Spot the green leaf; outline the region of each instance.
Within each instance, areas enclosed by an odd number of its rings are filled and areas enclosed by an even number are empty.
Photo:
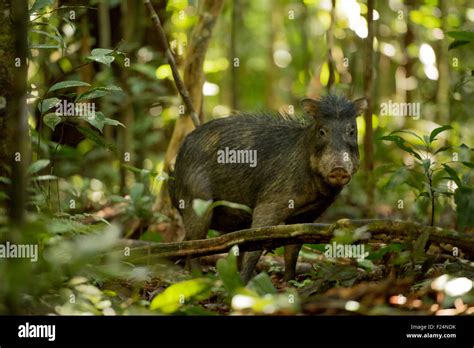
[[[213,209],[218,206],[225,206],[234,209],[242,210],[248,212],[246,213],[252,214],[252,209],[246,205],[232,202],[227,201],[223,200],[219,200],[221,201],[217,201],[212,204],[212,209]]]
[[[97,87],[89,90],[80,95],[79,96],[76,100],[76,101],[80,101],[82,100],[99,98],[110,94],[116,92],[122,92],[121,88],[117,86],[109,86],[107,87]]]
[[[31,180],[38,181],[42,181],[57,180],[58,178],[57,176],[51,175],[42,175],[38,176],[35,176],[31,178]]]
[[[474,31],[450,31],[446,33],[451,37],[457,40],[462,40],[472,42],[470,41],[474,41]]]
[[[180,282],[172,285],[156,296],[152,301],[150,305],[150,310],[158,310],[163,313],[170,314],[175,312],[185,303],[194,298],[198,300],[203,300],[209,297],[211,288],[213,283],[210,279],[204,278],[199,278]]]
[[[229,252],[227,258],[218,260],[216,267],[220,278],[222,279],[224,286],[229,295],[233,295],[240,289],[244,286],[241,281],[237,266],[237,261],[238,247],[234,245]]]
[[[145,233],[140,236],[139,240],[143,240],[145,241],[157,243],[161,243],[163,238],[162,235],[157,232],[153,231],[146,231]]]
[[[57,105],[57,104],[61,102],[61,100],[57,98],[48,98],[50,99],[45,99],[41,102],[38,104],[38,108],[41,113],[43,113],[47,111]]]
[[[196,214],[200,217],[204,216],[204,215],[208,210],[211,206],[212,202],[212,200],[208,200],[208,201],[200,199],[194,199],[192,203],[193,210],[194,210]]]
[[[46,167],[50,164],[50,160],[45,159],[41,159],[31,164],[26,172],[30,175],[38,172]]]
[[[43,116],[43,122],[50,128],[54,131],[55,127],[61,122],[61,118],[55,113],[49,113]]]
[[[42,9],[47,6],[49,6],[53,4],[54,0],[36,0],[32,6],[29,11],[29,13],[33,13],[34,12]]]
[[[60,49],[61,47],[60,45],[56,45],[40,44],[37,45],[35,44],[29,46],[30,49]]]
[[[398,169],[392,174],[387,182],[384,186],[384,189],[388,190],[392,190],[394,188],[407,182],[408,177],[410,176],[410,172],[408,168],[404,166]]]
[[[90,129],[89,128],[78,125],[76,127],[78,131],[92,141],[97,145],[102,148],[108,149],[109,151],[116,152],[117,150],[115,145],[111,143],[108,143],[101,135]]]
[[[457,175],[456,171],[447,165],[446,164],[442,164],[442,165],[449,176],[457,185],[459,187],[463,186],[462,185],[462,182],[458,175]]]
[[[96,48],[91,51],[92,56],[104,56],[108,55],[114,51],[112,49]]]
[[[98,111],[93,113],[92,113],[84,117],[80,117],[85,120],[91,125],[96,128],[101,132],[102,132],[105,122],[105,117],[103,113]]]
[[[474,187],[459,187],[455,192],[454,198],[456,205],[457,223],[461,230],[464,230],[465,227],[474,227]]]
[[[1,176],[0,177],[0,183],[7,184],[5,185],[10,185],[11,183],[11,179],[7,177]]]
[[[47,37],[57,42],[59,44],[56,46],[61,47],[63,42],[63,41],[62,37],[51,33],[46,31],[34,29],[30,29],[30,32],[35,33],[46,36]]]
[[[118,126],[123,126],[121,127],[126,128],[125,125],[118,121],[110,118],[105,117],[107,118],[104,119],[104,123],[105,125]]]
[[[424,159],[422,162],[422,163],[425,173],[427,173],[430,168],[431,164],[431,160],[429,159]]]
[[[462,46],[463,46],[470,43],[470,41],[458,40],[454,40],[456,41],[451,42],[448,47],[448,51],[449,50]]]
[[[105,65],[110,66],[110,65],[115,59],[115,57],[109,54],[113,52],[113,50],[100,48],[96,48],[98,49],[93,49],[91,52],[91,56],[86,57],[86,59],[98,62]]]
[[[88,100],[102,97],[109,94],[108,92],[102,89],[98,88],[94,88],[79,95],[75,102],[78,102],[84,100]]]
[[[132,200],[132,202],[137,203],[139,200],[143,195],[145,187],[143,183],[135,183],[132,187],[130,191],[130,195]]]
[[[434,141],[436,136],[442,132],[447,130],[454,129],[449,125],[445,125],[440,127],[439,127],[435,129],[431,132],[430,137],[429,139],[430,143]]]
[[[474,163],[472,162],[461,162],[462,164],[470,168],[474,168]]]
[[[424,191],[422,192],[420,192],[418,196],[419,197],[425,197],[430,198],[431,196],[430,192]]]
[[[398,133],[402,133],[409,134],[414,136],[422,142],[424,142],[424,141],[419,135],[412,131],[406,130],[397,130],[390,133],[392,135]]]
[[[59,82],[55,84],[49,88],[48,92],[50,92],[61,89],[73,87],[90,87],[90,84],[87,83],[82,81],[74,80],[67,80],[69,81],[65,81]]]
[[[276,294],[276,290],[272,283],[270,278],[267,273],[263,272],[261,273],[260,273],[252,279],[250,281],[247,287],[252,290],[256,292],[259,296],[263,296],[267,294]]]
[[[86,59],[98,62],[99,63],[106,65],[110,68],[110,64],[116,59],[112,56],[88,56],[90,57],[86,57]]]
[[[398,136],[392,135],[386,135],[388,136],[383,136],[379,138],[379,140],[392,141],[401,149],[404,151],[413,155],[420,160],[422,160],[420,155],[410,147],[404,144],[410,144],[404,139]]]
[[[442,152],[443,152],[452,148],[451,146],[445,146],[443,147],[442,147],[436,150],[434,153],[435,154]]]

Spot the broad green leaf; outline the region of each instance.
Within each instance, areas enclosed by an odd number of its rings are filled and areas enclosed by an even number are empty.
[[[429,159],[424,159],[422,162],[422,163],[425,173],[427,173],[430,168],[431,164],[431,160]]]
[[[50,128],[54,131],[55,127],[61,122],[61,118],[55,113],[49,113],[43,116],[43,122]]]
[[[227,201],[223,200],[219,200],[221,201],[217,201],[212,204],[212,209],[213,209],[218,206],[225,206],[234,209],[242,210],[248,212],[246,213],[252,214],[252,209],[246,205],[232,202]]]
[[[35,176],[31,178],[31,180],[38,181],[42,181],[57,180],[58,178],[57,176],[51,175],[42,175],[38,176]]]
[[[102,132],[105,122],[105,117],[103,113],[98,111],[93,113],[92,113],[82,118],[85,120],[94,127],[98,129],[101,133]]]
[[[102,136],[91,129],[79,125],[76,127],[78,131],[92,141],[97,145],[102,148],[108,149],[109,151],[116,152],[117,150],[115,145],[111,143],[108,143]]]
[[[30,29],[30,32],[40,34],[52,39],[58,43],[57,45],[58,47],[62,47],[63,40],[61,36],[58,36],[55,34],[50,33],[46,31],[34,29]]]
[[[116,92],[120,92],[123,90],[119,87],[115,86],[110,86],[108,87],[97,87],[83,93],[83,94],[79,95],[76,101],[86,100],[98,98],[108,95],[111,93]]]
[[[410,174],[410,173],[407,167],[403,166],[396,170],[390,177],[386,184],[384,185],[384,189],[389,190],[391,190],[396,187],[405,183],[406,183],[407,179]]]
[[[454,129],[449,125],[445,125],[440,127],[439,127],[435,129],[431,132],[430,137],[429,139],[430,143],[434,141],[436,136],[442,132],[447,130]]]
[[[115,57],[109,54],[113,52],[113,50],[100,48],[96,48],[98,49],[93,49],[91,52],[91,56],[86,57],[86,60],[87,59],[98,62],[104,64],[108,66],[115,60]]]
[[[29,175],[36,173],[48,166],[50,164],[50,160],[45,159],[41,159],[31,164],[27,171]]]
[[[392,135],[398,133],[402,133],[409,134],[414,136],[422,142],[424,142],[422,138],[419,135],[412,131],[406,130],[397,130],[390,133],[390,135]]]
[[[150,309],[159,311],[166,314],[170,314],[175,312],[184,304],[193,298],[197,300],[203,300],[209,297],[211,288],[213,283],[210,279],[204,278],[191,279],[193,280],[184,281],[171,285],[161,293],[156,296],[152,301],[150,305]]]
[[[126,128],[125,125],[118,121],[110,118],[105,117],[107,118],[104,119],[104,123],[105,125],[118,126],[122,126],[122,127]]]
[[[114,51],[112,49],[96,48],[91,51],[92,56],[103,56],[108,55]]]
[[[0,183],[2,183],[7,185],[11,184],[11,179],[7,177],[1,176],[0,177]]]
[[[409,153],[413,155],[420,160],[421,160],[421,156],[415,151],[410,147],[405,144],[409,144],[406,140],[398,136],[394,135],[386,135],[388,136],[383,136],[379,138],[379,140],[392,141],[401,149],[404,151]]]
[[[29,46],[30,49],[60,49],[61,47],[60,45],[56,45],[40,44],[37,45],[35,44]]]
[[[40,10],[47,6],[49,6],[53,4],[54,0],[36,0],[30,9],[29,12],[32,13],[36,11]]]
[[[69,81],[65,81],[59,82],[55,84],[49,88],[48,92],[52,92],[53,91],[65,88],[76,87],[90,87],[90,84],[87,83],[82,81],[74,80],[67,80]]]
[[[276,294],[276,290],[272,283],[270,278],[267,273],[263,272],[257,275],[253,278],[252,278],[247,286],[247,288],[256,292],[259,296],[263,296],[269,294]]]
[[[219,276],[222,280],[225,288],[229,295],[233,295],[237,290],[243,287],[238,270],[237,265],[237,261],[238,247],[234,245],[229,252],[227,258],[218,260],[216,267],[219,274]]]
[[[435,154],[442,152],[443,152],[452,148],[451,146],[445,146],[443,147],[442,147],[436,150],[434,153]]]
[[[448,51],[449,50],[462,46],[463,46],[470,43],[471,41],[460,40],[456,40],[452,42],[451,42],[448,47]]]
[[[115,57],[111,56],[89,56],[85,58],[87,59],[98,62],[102,64],[106,65],[110,67],[110,65],[115,59]]]
[[[140,236],[139,240],[143,240],[145,241],[157,243],[161,243],[163,239],[163,236],[157,232],[151,231],[146,231],[145,233]]]
[[[468,42],[474,41],[474,31],[450,31],[446,33],[451,37],[457,40],[470,41]]]
[[[462,164],[470,168],[474,168],[474,163],[472,162],[461,162]]]
[[[132,187],[130,191],[130,195],[133,202],[136,203],[139,201],[139,200],[143,195],[145,187],[143,183],[135,183]]]
[[[109,94],[108,92],[101,89],[93,89],[88,91],[87,91],[78,96],[79,97],[75,100],[77,101],[88,100],[102,97]]]
[[[456,205],[457,223],[462,231],[465,227],[474,227],[474,188],[470,187],[460,187],[455,191],[454,198]]]
[[[447,173],[450,177],[456,183],[458,187],[460,187],[462,186],[462,182],[458,175],[457,175],[456,171],[447,165],[446,164],[442,164],[442,165]]]
[[[200,217],[204,216],[204,215],[208,210],[211,206],[212,202],[212,200],[208,200],[208,201],[200,199],[194,199],[192,203],[193,210],[194,210],[196,214]]]
[[[41,113],[43,113],[46,111],[47,111],[55,106],[59,103],[61,102],[61,100],[57,98],[48,98],[50,99],[45,99],[41,102],[38,104],[38,108]]]

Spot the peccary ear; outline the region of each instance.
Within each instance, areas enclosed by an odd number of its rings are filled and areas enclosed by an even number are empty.
[[[319,111],[320,101],[309,98],[306,98],[301,100],[301,105],[303,110],[306,114],[310,116],[315,117],[319,114]]]
[[[356,115],[360,115],[364,113],[366,110],[368,106],[368,103],[366,98],[361,98],[353,101],[354,104],[356,109]]]

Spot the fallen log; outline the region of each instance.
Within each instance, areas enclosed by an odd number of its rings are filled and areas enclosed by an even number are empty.
[[[349,230],[363,232],[367,241],[373,240],[400,239],[408,242],[417,240],[422,233],[427,234],[429,242],[443,243],[450,244],[461,249],[469,255],[474,255],[474,234],[468,234],[442,228],[422,225],[414,222],[397,220],[353,220],[343,219],[332,224],[316,223],[272,226],[247,229],[226,234],[213,238],[200,240],[166,243],[155,243],[133,240],[122,240],[119,244],[116,252],[125,253],[134,261],[150,258],[180,258],[188,256],[196,257],[227,252],[234,246],[238,246],[240,251],[262,250],[263,249],[270,250],[284,245],[308,243],[328,243],[338,230]]]

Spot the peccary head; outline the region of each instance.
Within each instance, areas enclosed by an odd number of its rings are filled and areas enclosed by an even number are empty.
[[[310,153],[310,165],[312,170],[322,176],[331,186],[340,187],[346,185],[357,170],[359,165],[359,154],[357,140],[357,135],[356,116],[364,112],[367,107],[367,100],[364,98],[358,99],[353,102],[341,96],[329,95],[317,100],[307,98],[301,101],[302,108],[306,114],[314,118],[315,122],[311,129],[309,149]]]

